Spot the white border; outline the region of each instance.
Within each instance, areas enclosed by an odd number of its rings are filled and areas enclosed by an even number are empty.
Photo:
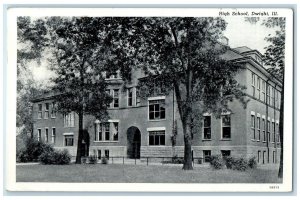
[[[292,187],[292,134],[293,122],[292,124],[293,102],[292,98],[293,90],[291,79],[286,78],[285,87],[285,96],[291,98],[286,98],[284,108],[285,109],[284,128],[286,134],[284,136],[284,147],[285,151],[284,158],[284,175],[283,184],[272,184],[280,187],[275,191],[269,188],[270,184],[176,184],[151,184],[145,183],[141,184],[111,183],[27,183],[15,182],[16,178],[16,168],[15,151],[16,143],[14,134],[6,134],[6,151],[6,158],[11,158],[6,160],[7,182],[6,188],[9,190],[20,191],[110,191],[114,192],[119,191],[152,191],[161,192],[159,191],[170,192],[194,192],[205,191],[210,192],[247,191],[274,192],[291,191]],[[16,116],[15,118],[16,107],[16,91],[11,88],[16,88],[16,32],[16,16],[24,15],[39,16],[46,16],[50,15],[63,16],[122,16],[187,16],[191,17],[214,16],[218,16],[219,9],[193,9],[189,8],[183,9],[172,8],[172,9],[137,8],[133,9],[127,8],[116,8],[112,9],[108,8],[99,9],[59,8],[52,9],[48,8],[32,8],[28,9],[20,8],[8,9],[8,23],[7,38],[8,62],[6,67],[7,71],[6,75],[7,79],[6,85],[10,88],[7,92],[5,99],[7,103],[6,108],[6,133],[15,133]],[[293,77],[293,31],[292,10],[286,9],[270,9],[279,13],[279,15],[287,17],[286,32],[286,77]],[[238,9],[242,11],[248,11],[259,10],[264,11],[268,9]],[[236,9],[226,9],[221,11],[231,11]]]

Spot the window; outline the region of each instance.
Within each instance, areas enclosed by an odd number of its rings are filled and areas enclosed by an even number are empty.
[[[266,85],[264,80],[262,80],[262,101],[265,102],[265,87]]]
[[[75,121],[74,117],[75,119],[75,114],[74,112],[70,112],[70,113],[64,115],[64,127],[74,127],[75,125]]]
[[[211,139],[211,116],[204,116],[203,131],[204,135],[203,135],[204,137],[202,138],[207,139]]]
[[[139,87],[136,87],[136,96],[135,94],[136,100],[136,105],[139,106],[140,104],[140,91]]]
[[[41,129],[38,129],[38,133],[37,140],[40,141],[41,141]]]
[[[261,129],[260,131],[261,127],[261,124],[260,117],[257,117],[257,132],[258,136],[257,140],[259,140],[260,142],[261,138],[261,131],[260,133]]]
[[[280,141],[280,136],[279,127],[279,123],[276,123],[276,125],[277,129],[276,127],[277,133],[277,143],[281,142]]]
[[[255,115],[251,115],[251,130],[254,141],[256,137],[255,136]]]
[[[270,105],[274,106],[275,100],[274,99],[275,95],[274,91],[276,90],[272,87],[271,88],[270,94],[271,92],[270,96],[271,98]]]
[[[255,75],[256,74],[252,73],[252,96],[255,97]]]
[[[112,125],[112,131],[113,139],[114,141],[118,141],[118,123],[117,122],[113,122]]]
[[[49,118],[49,103],[45,103],[45,107],[44,118],[47,119]]]
[[[105,150],[105,156],[108,160],[109,158],[109,150]]]
[[[52,143],[55,143],[56,141],[56,128],[52,128]]]
[[[152,120],[165,119],[165,100],[163,99],[159,99],[161,100],[149,100],[149,119]]]
[[[165,145],[165,131],[149,131],[149,145]]]
[[[227,157],[231,155],[231,151],[229,150],[221,150],[221,154],[223,157]]]
[[[114,89],[113,92],[113,106],[114,108],[118,108],[119,106],[119,89]]]
[[[106,72],[105,77],[107,79],[115,79],[120,78],[118,70],[117,72],[113,72],[113,73]]]
[[[98,157],[99,161],[101,158],[101,150],[97,150]]]
[[[260,89],[261,80],[260,77],[257,77],[257,89],[258,95],[258,99],[260,99],[260,91],[261,87]]]
[[[48,128],[45,128],[45,142],[48,143]]]
[[[38,119],[41,119],[42,117],[42,104],[38,104]]]
[[[257,162],[260,163],[261,151],[258,151],[258,158]]]
[[[50,105],[52,105],[51,112],[51,118],[55,118],[56,116],[56,104],[54,102]]]
[[[205,163],[210,162],[211,154],[211,150],[203,150],[203,154],[204,160]]]
[[[267,124],[267,133],[268,141],[270,142],[271,141],[270,134],[270,127],[271,129],[270,125],[270,121],[268,119]]]
[[[267,102],[265,103],[270,104],[270,87],[271,86],[267,85]]]
[[[128,106],[133,106],[133,88],[129,88],[127,92],[127,100]]]
[[[74,136],[72,135],[65,135],[65,146],[73,146],[74,144]]]
[[[97,123],[95,129],[95,141],[118,141],[118,129],[119,123],[117,122],[106,122],[102,123]]]
[[[108,141],[106,140],[110,140],[110,128],[109,123],[105,123],[103,124],[104,128],[105,140]]]
[[[231,137],[231,121],[230,117],[231,119],[230,115],[223,115],[222,118],[222,138],[225,139],[230,139]]]
[[[274,143],[276,139],[275,138],[276,133],[275,130],[275,122],[272,122],[272,129],[273,137],[273,141]]]
[[[273,151],[273,163],[276,163],[276,153],[277,152]]]
[[[266,119],[262,118],[262,129],[263,137],[263,141],[266,141],[266,137],[265,128],[265,120]]]

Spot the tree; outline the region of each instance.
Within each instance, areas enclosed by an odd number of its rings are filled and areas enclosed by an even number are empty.
[[[133,70],[133,66],[143,69],[148,78],[144,80],[143,84],[151,88],[158,84],[166,88],[166,92],[174,88],[178,108],[183,128],[184,142],[184,161],[183,170],[192,170],[192,163],[191,140],[195,116],[199,118],[200,113],[193,112],[196,105],[201,107],[203,112],[208,112],[220,114],[224,110],[229,111],[228,102],[236,98],[243,100],[242,87],[234,80],[234,76],[242,67],[238,64],[225,58],[224,54],[230,48],[218,42],[222,37],[222,33],[226,27],[226,22],[220,18],[184,18],[174,17],[172,18],[115,18],[114,26],[114,31],[109,34],[114,35],[116,45],[121,47],[115,53],[119,59],[122,58],[123,65],[123,69]]]
[[[280,158],[280,163],[278,173],[278,177],[281,178],[283,177],[283,151],[284,153],[283,144],[283,139],[284,141],[283,134],[284,136],[283,129],[284,107],[284,80],[285,58],[285,39],[286,29],[285,31],[286,22],[285,18],[281,17],[270,17],[262,20],[259,18],[254,18],[250,18],[246,18],[246,21],[255,24],[261,20],[261,25],[265,26],[269,28],[273,28],[277,29],[274,36],[270,34],[264,39],[270,43],[267,47],[265,47],[266,50],[264,54],[264,64],[270,68],[266,69],[275,77],[281,81],[282,83],[281,99],[280,108],[279,129],[280,145],[281,149]]]
[[[45,91],[42,86],[34,81],[32,73],[28,67],[29,63],[34,60],[39,62],[41,57],[41,53],[44,46],[40,43],[44,41],[46,33],[45,29],[43,29],[43,22],[38,20],[34,26],[31,22],[31,19],[28,17],[18,17],[17,24],[18,29],[17,30],[18,49],[17,50],[17,121],[16,127],[17,126],[22,134],[30,133],[33,138],[32,121],[32,105],[31,101],[34,96]]]
[[[278,18],[269,18],[266,20],[264,20],[262,24],[269,28],[273,28],[276,27],[280,29],[276,31],[274,36],[270,35],[265,38],[265,40],[271,43],[270,45],[265,48],[266,50],[264,57],[264,60],[267,65],[272,66],[268,70],[269,72],[282,81],[281,101],[280,108],[279,128],[280,144],[281,150],[280,159],[280,163],[278,173],[278,177],[281,178],[283,177],[283,151],[284,153],[283,144],[283,129],[284,107],[284,80],[285,58],[285,18],[280,17]]]
[[[111,53],[109,45],[111,40],[106,37],[106,30],[110,25],[106,18],[74,17],[70,18],[50,17],[51,18],[40,19],[32,23],[33,30],[45,30],[46,33],[44,38],[39,38],[38,42],[41,47],[41,50],[52,55],[48,60],[50,64],[50,69],[56,73],[53,79],[54,85],[52,89],[55,93],[54,98],[59,112],[65,114],[73,111],[78,114],[79,120],[78,141],[77,148],[76,163],[80,164],[82,155],[81,148],[84,137],[83,122],[84,115],[92,115],[97,118],[101,118],[107,115],[107,106],[112,100],[111,96],[105,92],[107,84],[104,77],[105,73],[111,73],[115,72],[115,68],[113,62],[114,57]],[[42,52],[35,57],[40,58],[44,56]],[[32,28],[26,31],[32,31]]]

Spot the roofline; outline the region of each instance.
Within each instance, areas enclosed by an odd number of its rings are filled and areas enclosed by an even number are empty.
[[[262,66],[256,61],[250,57],[247,56],[247,57],[242,58],[234,59],[234,61],[241,62],[248,62],[254,67],[261,72],[266,76],[272,80],[274,80],[278,82],[281,88],[283,85],[282,81],[277,78],[277,77],[273,75],[269,72],[268,73],[267,69]]]

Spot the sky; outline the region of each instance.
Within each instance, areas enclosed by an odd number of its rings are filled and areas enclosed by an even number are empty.
[[[226,29],[223,34],[229,39],[228,45],[233,48],[244,46],[246,46],[252,49],[255,49],[259,51],[263,54],[265,52],[264,48],[269,44],[263,39],[270,34],[274,34],[275,30],[262,26],[260,22],[253,24],[246,22],[244,18],[240,17],[226,17],[225,20],[228,24]],[[30,63],[30,68],[32,71],[34,79],[39,82],[43,82],[47,84],[47,80],[55,74],[47,69],[47,63],[43,61],[39,67],[35,62]]]

